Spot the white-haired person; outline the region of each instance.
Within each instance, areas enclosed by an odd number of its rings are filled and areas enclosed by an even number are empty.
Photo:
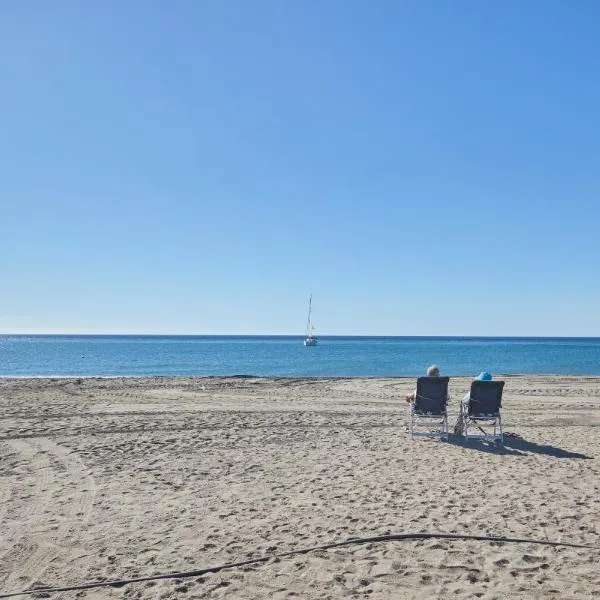
[[[427,377],[440,377],[440,371],[438,366],[434,364],[428,367],[427,372]],[[406,403],[412,403],[415,401],[417,390],[411,392],[406,395]]]

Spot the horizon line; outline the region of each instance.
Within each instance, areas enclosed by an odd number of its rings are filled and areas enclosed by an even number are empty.
[[[43,336],[102,337],[229,337],[242,338],[246,337],[263,338],[277,337],[304,338],[306,334],[292,333],[172,333],[96,332],[44,331],[12,332],[0,331],[0,337],[13,336],[17,337],[34,336]],[[477,338],[484,339],[488,338],[505,339],[517,338],[524,339],[600,339],[600,335],[522,335],[444,334],[340,334],[329,334],[325,333],[315,336],[319,338]]]

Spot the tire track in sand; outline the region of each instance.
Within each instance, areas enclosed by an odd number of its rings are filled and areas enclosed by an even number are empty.
[[[34,476],[34,491],[27,496],[22,489],[19,500],[29,500],[11,521],[10,525],[4,529],[4,538],[7,544],[7,548],[0,556],[0,569],[6,572],[2,583],[7,583],[14,573],[14,567],[27,555],[36,549],[26,537],[24,530],[35,530],[44,521],[43,510],[51,495],[51,485],[53,478],[53,472],[50,466],[50,461],[47,455],[38,451],[33,444],[22,440],[12,440],[7,443],[30,467],[30,471]],[[9,484],[8,494],[12,497],[18,497],[18,486]]]
[[[30,515],[28,530],[34,535],[23,535],[19,542],[13,546],[12,563],[15,567],[3,583],[6,589],[29,587],[37,581],[55,558],[59,556],[68,560],[70,549],[60,546],[60,538],[69,538],[69,528],[76,523],[80,526],[88,522],[91,515],[96,492],[95,483],[81,459],[64,447],[47,438],[42,438],[29,445],[38,450],[37,456],[44,456],[48,464],[44,470],[50,473],[50,481],[55,478],[65,480],[58,490],[58,497],[53,505],[61,515],[61,520],[55,529],[55,533],[50,540],[46,534],[41,533],[36,536],[36,527],[45,521],[42,510],[51,496],[49,482],[43,482],[43,487],[49,489],[29,511]],[[54,600],[61,598],[61,593]]]
[[[50,467],[50,459],[44,454],[39,452],[32,443],[20,439],[8,441],[8,445],[19,455],[30,464],[30,472],[34,474],[34,491],[27,496],[21,496],[20,500],[32,498],[14,517],[10,526],[3,531],[3,537],[10,542],[11,538],[18,536],[21,521],[27,521],[31,527],[37,526],[42,520],[42,511],[51,493],[50,488],[53,477],[53,472]],[[17,486],[9,484],[8,488],[5,492],[8,497],[18,495]]]
[[[6,516],[8,512],[9,501],[12,495],[12,487],[8,474],[10,471],[10,467],[6,466],[6,472],[0,472],[0,531],[5,532],[8,528],[8,522],[5,522]],[[0,442],[0,456],[2,456],[5,463],[9,455],[8,448],[10,447],[8,443],[4,442]],[[6,481],[4,481],[4,476],[6,476]]]

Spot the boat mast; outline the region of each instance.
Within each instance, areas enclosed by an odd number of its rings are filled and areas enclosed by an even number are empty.
[[[307,338],[311,338],[311,315],[312,297],[312,293],[309,297],[309,309],[308,313],[307,332]]]

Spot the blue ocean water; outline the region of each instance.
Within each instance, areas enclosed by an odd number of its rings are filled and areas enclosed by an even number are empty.
[[[445,375],[472,375],[484,370],[497,374],[535,373],[540,374],[600,374],[600,338],[470,338],[448,337],[321,337],[317,347],[305,348],[299,336],[123,336],[10,335],[0,336],[0,376],[135,376],[168,375],[351,376],[414,376],[422,374],[429,364],[437,363]]]

